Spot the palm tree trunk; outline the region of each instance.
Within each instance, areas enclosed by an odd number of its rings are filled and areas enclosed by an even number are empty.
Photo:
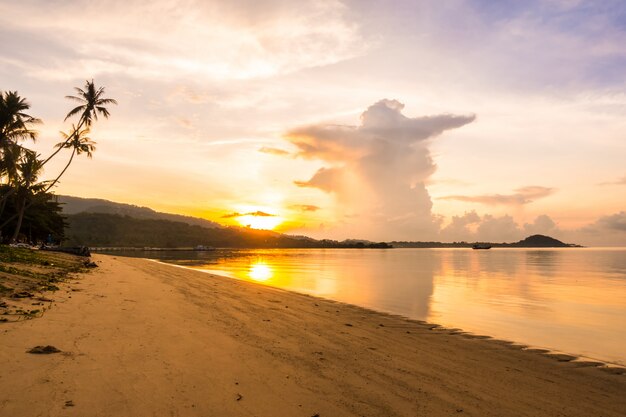
[[[17,238],[19,235],[26,207],[26,195],[24,195],[20,200],[18,204],[18,217],[15,230],[10,242],[15,242]]]
[[[73,148],[73,150],[70,158],[68,162],[64,168],[54,181],[43,191],[45,192],[49,191],[59,180],[61,177],[69,167],[72,162],[74,156],[76,152],[76,148]]]
[[[14,193],[16,189],[15,188],[11,188],[8,192],[3,195],[1,199],[0,214],[0,218],[1,218],[5,208],[7,202],[9,197]]]
[[[68,137],[64,143],[65,144],[67,144],[73,137],[77,132],[79,132],[84,123],[84,119],[83,121],[82,118],[78,125],[75,129]],[[57,154],[65,147],[59,145],[58,149],[42,162],[41,166],[43,166]]]

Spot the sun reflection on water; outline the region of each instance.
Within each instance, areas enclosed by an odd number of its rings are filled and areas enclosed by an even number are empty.
[[[251,265],[249,273],[249,277],[253,280],[261,282],[264,282],[268,280],[273,277],[273,272],[269,265],[263,262],[258,262]]]

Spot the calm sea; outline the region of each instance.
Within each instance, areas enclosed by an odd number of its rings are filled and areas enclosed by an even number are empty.
[[[626,365],[626,248],[496,249],[478,251],[469,249],[335,249],[219,250],[211,252],[137,252],[125,254],[170,262],[196,269],[331,299],[504,339]]]

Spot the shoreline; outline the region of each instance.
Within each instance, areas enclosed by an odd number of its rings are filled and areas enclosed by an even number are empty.
[[[430,326],[436,326],[442,331],[452,331],[456,334],[465,335],[468,337],[472,337],[492,340],[501,343],[509,344],[522,347],[522,349],[549,354],[563,355],[575,357],[572,362],[579,361],[586,362],[591,361],[600,363],[604,366],[614,368],[626,368],[626,364],[618,361],[613,361],[602,358],[590,356],[560,349],[556,349],[546,346],[530,344],[522,341],[510,340],[466,330],[457,327],[409,317],[401,314],[390,311],[379,310],[372,308],[303,292],[292,290],[239,278],[235,275],[230,276],[223,274],[223,271],[205,270],[149,258],[138,258],[159,264],[172,267],[181,268],[186,270],[200,272],[207,275],[227,279],[232,279],[283,291],[290,293],[308,296],[321,300],[328,301],[349,307],[360,308],[372,313],[386,315],[413,322]]]
[[[98,255],[94,257],[101,267],[69,285],[66,293],[55,294],[56,305],[41,318],[0,326],[0,364],[4,371],[0,378],[0,415],[107,415],[231,415],[348,416],[481,415],[518,415],[619,416],[626,407],[626,376],[614,374],[622,368],[597,367],[591,362],[573,361],[568,355],[544,354],[504,341],[489,339],[348,304],[185,268],[166,268],[160,263],[143,259]],[[31,355],[24,352],[36,345],[55,345],[62,353],[49,355]]]

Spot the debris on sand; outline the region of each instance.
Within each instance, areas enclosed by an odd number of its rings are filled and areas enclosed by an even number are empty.
[[[20,291],[22,292],[18,292],[11,295],[12,298],[31,298],[35,296],[31,293],[26,291]]]
[[[36,354],[47,354],[58,353],[62,351],[60,350],[55,347],[50,345],[45,345],[47,346],[36,346],[31,349],[27,351],[27,353]]]

